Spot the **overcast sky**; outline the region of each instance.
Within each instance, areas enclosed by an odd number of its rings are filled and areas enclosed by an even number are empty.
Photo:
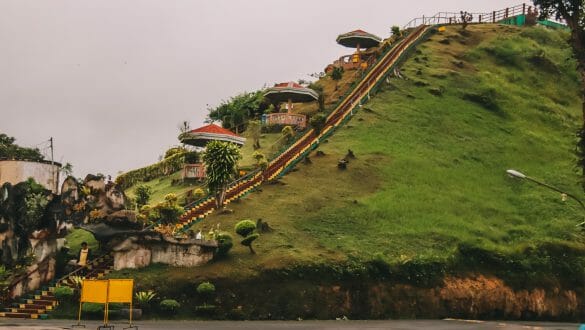
[[[519,0],[442,0],[397,1],[381,0],[245,0],[182,1],[168,0],[35,0],[0,0],[0,131],[15,137],[21,146],[34,146],[54,136],[56,160],[73,164],[76,177],[99,172],[111,175],[153,163],[169,147],[177,144],[178,124],[187,119],[193,129],[201,125],[207,113],[206,108],[243,91],[250,91],[279,82],[309,78],[308,74],[321,71],[336,58],[352,51],[334,43],[338,34],[360,28],[384,38],[388,36],[391,25],[403,25],[413,18],[442,11],[460,11],[486,12],[518,4]]]

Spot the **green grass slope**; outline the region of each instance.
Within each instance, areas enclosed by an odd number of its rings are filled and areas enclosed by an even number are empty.
[[[524,276],[545,273],[552,276],[575,276],[572,270],[582,273],[584,244],[574,225],[583,220],[583,213],[577,205],[546,189],[507,177],[504,170],[513,168],[580,195],[574,157],[575,133],[580,121],[579,82],[566,40],[568,36],[560,31],[492,25],[469,26],[467,33],[461,33],[458,27],[448,27],[446,32],[434,34],[409,57],[400,69],[405,79],[394,78],[342,128],[319,148],[325,155],[311,154],[311,163],[302,163],[278,183],[263,185],[260,191],[227,206],[235,212],[228,214],[213,214],[195,227],[206,229],[219,224],[222,229],[233,232],[233,225],[240,219],[263,219],[275,230],[257,239],[255,256],[236,243],[227,259],[198,268],[197,277],[221,277],[253,275],[263,270],[343,264],[365,264],[373,261],[391,267],[428,266],[438,273],[467,267],[472,271],[501,269]],[[337,162],[349,149],[358,157],[351,159],[347,170],[337,170]],[[156,268],[158,276],[174,276],[180,272]],[[145,269],[131,274],[150,274],[152,270]]]

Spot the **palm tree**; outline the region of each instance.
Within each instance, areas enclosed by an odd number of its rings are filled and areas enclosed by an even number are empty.
[[[218,141],[212,141],[207,144],[203,157],[206,168],[207,183],[211,192],[215,194],[216,202],[216,206],[218,210],[223,208],[227,186],[231,180],[235,177],[237,163],[241,156],[239,148],[233,143]]]

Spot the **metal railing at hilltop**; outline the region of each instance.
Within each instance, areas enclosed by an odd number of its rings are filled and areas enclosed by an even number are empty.
[[[534,7],[525,3],[510,7],[495,11],[483,13],[468,13],[472,15],[472,20],[468,23],[496,23],[508,18],[520,15],[526,15],[529,9]],[[403,29],[407,29],[416,27],[422,25],[461,24],[461,12],[440,12],[430,16],[424,16],[413,19],[404,25]]]

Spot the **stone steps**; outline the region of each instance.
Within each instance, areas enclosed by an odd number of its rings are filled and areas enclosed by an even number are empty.
[[[11,307],[4,308],[0,314],[0,318],[16,318],[39,319],[48,319],[48,313],[54,309],[59,304],[54,294],[55,286],[50,287],[45,287],[19,299],[11,304]],[[83,278],[92,279],[98,279],[102,278],[107,274],[113,270],[113,258],[109,255],[105,255],[93,261],[87,270],[87,274]],[[63,285],[74,287],[76,285],[71,279],[71,277],[67,277],[56,284],[56,286]]]

